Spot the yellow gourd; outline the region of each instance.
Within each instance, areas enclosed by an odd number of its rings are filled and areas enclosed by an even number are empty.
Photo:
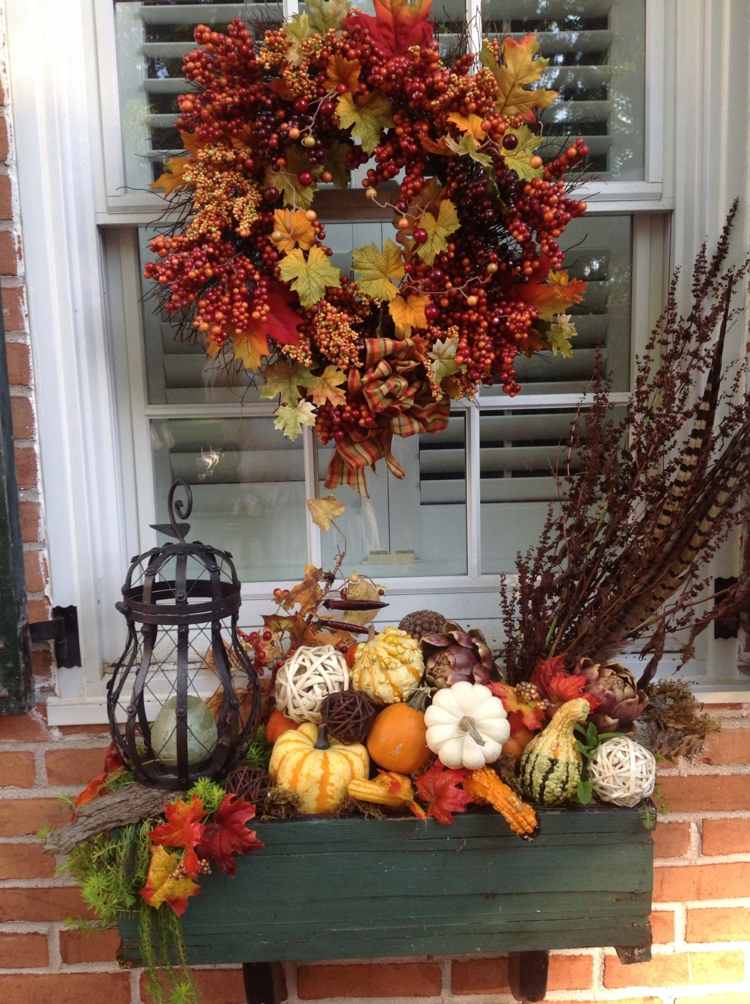
[[[518,835],[524,837],[532,836],[538,828],[538,821],[534,809],[526,803],[506,784],[497,775],[492,769],[487,767],[472,771],[464,786],[465,790],[472,796],[475,801],[485,802],[502,815],[511,830]]]
[[[354,688],[362,691],[378,703],[389,704],[406,701],[418,687],[424,671],[424,664],[420,644],[404,631],[394,627],[388,627],[368,641],[357,646],[351,676]]]
[[[301,811],[305,814],[330,814],[335,812],[346,799],[348,786],[352,780],[367,778],[369,773],[369,758],[366,748],[360,744],[343,744],[326,737],[325,732],[312,723],[304,723],[298,729],[285,732],[275,741],[269,765],[269,774],[276,785],[296,795],[299,799]]]

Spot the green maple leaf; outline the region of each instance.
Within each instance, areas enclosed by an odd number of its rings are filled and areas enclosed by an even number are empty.
[[[313,246],[306,257],[301,249],[297,248],[288,253],[279,263],[280,276],[298,295],[302,307],[311,307],[325,296],[326,287],[340,287],[340,270],[331,264],[328,257],[320,247]]]
[[[309,401],[305,400],[295,405],[281,405],[275,413],[274,428],[282,432],[285,437],[292,440],[296,439],[301,433],[304,426],[315,426],[315,409]]]
[[[349,12],[349,5],[348,0],[306,0],[306,9],[313,32],[323,34],[332,29],[338,29]]]
[[[431,361],[430,366],[431,381],[438,386],[442,385],[443,380],[457,372],[459,368],[455,360],[458,347],[458,336],[454,335],[443,340],[437,340],[433,345],[429,353]]]
[[[525,124],[518,128],[508,128],[504,135],[513,135],[518,139],[518,145],[510,151],[501,145],[501,152],[508,168],[516,173],[521,180],[532,180],[543,175],[543,167],[532,167],[531,160],[536,154],[536,150],[540,141],[539,136],[531,131]]]
[[[444,141],[449,148],[458,156],[468,156],[474,161],[486,168],[492,168],[492,158],[487,154],[481,152],[475,138],[469,131],[462,135],[460,141],[456,141],[453,137],[449,136],[444,137]]]
[[[397,244],[390,240],[385,242],[382,251],[372,244],[355,250],[353,254],[353,267],[357,275],[357,284],[362,291],[374,299],[389,302],[397,296],[398,288],[391,280],[400,280],[404,274],[404,270],[401,251]]]
[[[260,389],[260,398],[267,399],[280,398],[282,404],[296,405],[300,398],[299,387],[308,387],[314,378],[309,370],[299,364],[277,363],[268,367],[264,372],[264,383]]]
[[[560,314],[550,326],[547,337],[549,347],[554,355],[559,355],[565,358],[570,358],[573,356],[572,339],[576,336],[577,331],[571,320],[570,315]]]
[[[337,104],[336,113],[341,128],[352,128],[352,136],[360,142],[365,153],[372,153],[378,144],[383,130],[393,125],[390,102],[386,96],[378,92],[373,92],[363,104],[356,104],[351,93],[342,94]]]
[[[436,256],[447,248],[447,238],[460,227],[455,205],[448,199],[444,199],[440,203],[437,217],[429,211],[423,213],[418,224],[428,233],[427,241],[417,247],[417,254],[426,264],[430,265],[434,263]]]

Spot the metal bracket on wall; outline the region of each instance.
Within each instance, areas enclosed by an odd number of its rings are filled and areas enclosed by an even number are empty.
[[[29,636],[32,643],[53,642],[56,662],[59,667],[69,668],[81,666],[80,645],[76,605],[65,606],[55,606],[52,611],[52,618],[47,621],[35,622],[28,625]]]

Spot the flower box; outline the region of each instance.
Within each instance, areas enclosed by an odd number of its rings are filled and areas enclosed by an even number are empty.
[[[189,959],[193,964],[301,961],[408,956],[512,953],[517,999],[542,1000],[546,983],[546,950],[613,945],[627,961],[649,957],[653,845],[639,809],[590,807],[585,810],[540,810],[540,835],[528,843],[511,834],[500,817],[480,812],[457,816],[451,827],[409,819],[313,818],[301,821],[259,823],[256,828],[265,849],[238,860],[234,879],[217,873],[207,880],[182,920]],[[122,922],[123,959],[139,961],[135,921]],[[249,991],[247,1000],[272,1002],[274,996],[254,995]],[[258,975],[261,968],[248,965],[247,972]]]

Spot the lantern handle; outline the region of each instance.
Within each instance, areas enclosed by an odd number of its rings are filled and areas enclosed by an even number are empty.
[[[168,507],[172,533],[169,534],[183,542],[190,528],[189,524],[178,521],[188,519],[191,515],[193,504],[193,498],[191,489],[188,483],[182,479],[176,479],[171,486],[168,497]],[[183,489],[185,496],[185,500],[175,497],[178,489]]]

